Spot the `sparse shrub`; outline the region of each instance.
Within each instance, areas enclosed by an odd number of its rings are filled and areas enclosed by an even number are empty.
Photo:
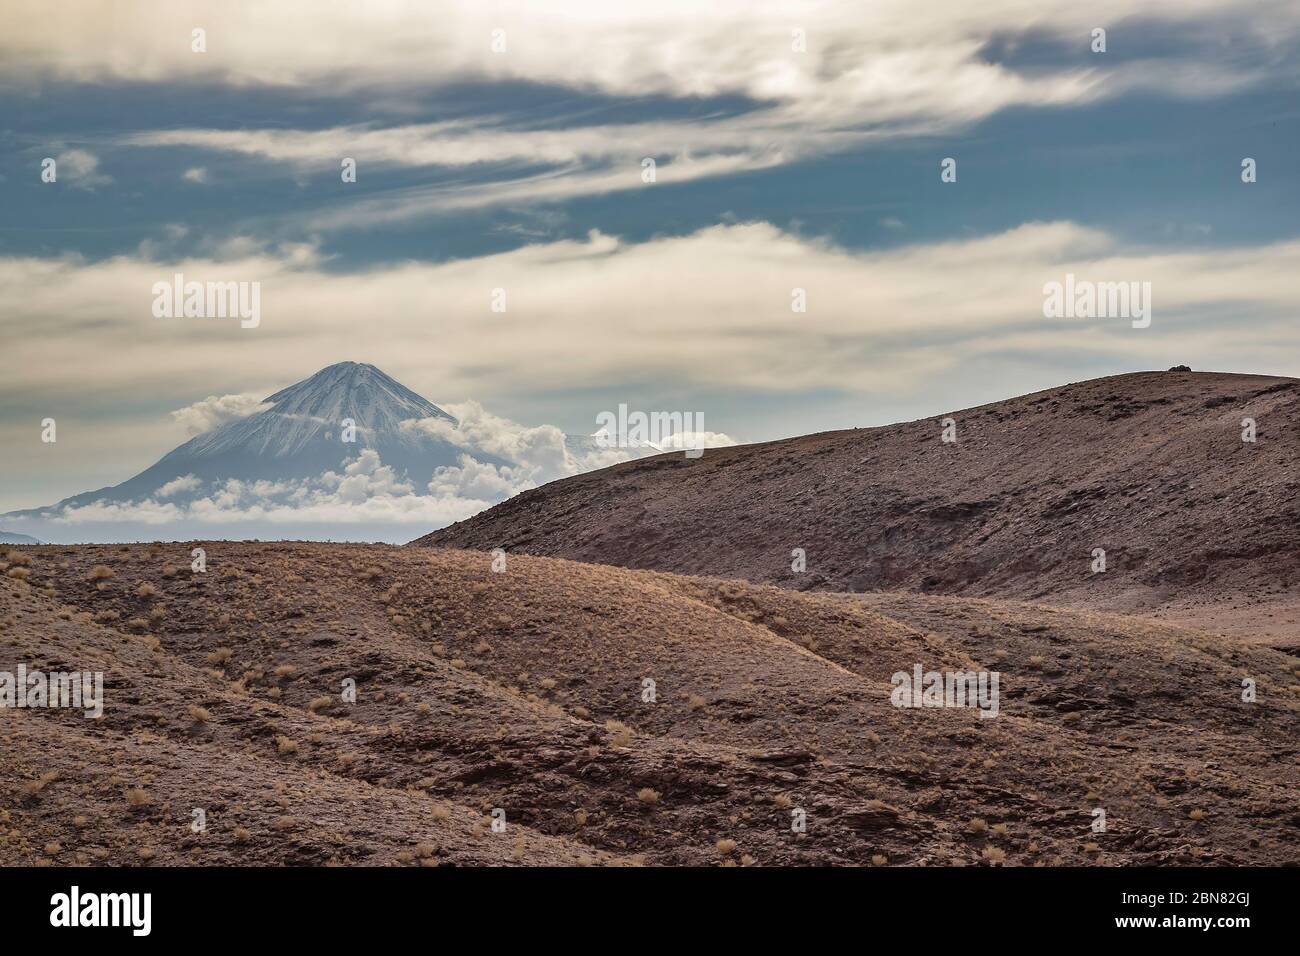
[[[605,728],[611,734],[610,745],[614,747],[625,748],[631,745],[633,737],[633,731],[629,726],[617,720],[611,719],[606,721]]]
[[[223,665],[231,660],[233,656],[233,652],[231,648],[227,647],[220,647],[210,653],[207,657],[208,662],[214,665]]]
[[[137,597],[145,598],[149,597],[157,593],[157,588],[151,583],[146,581],[141,583],[136,590]]]
[[[642,803],[648,805],[653,805],[658,803],[661,798],[661,794],[656,790],[647,787],[637,791],[637,799]]]
[[[233,835],[234,841],[241,844],[247,842],[251,837],[251,832],[243,826],[237,826],[234,830]]]
[[[1201,821],[1207,816],[1204,810],[1198,808],[1190,811],[1189,818],[1193,821]]]
[[[278,751],[281,755],[291,755],[297,753],[299,748],[297,742],[286,736],[279,735],[275,738]]]
[[[706,702],[703,697],[696,695],[690,695],[688,702],[689,710],[696,711],[701,710],[706,706]]]
[[[986,846],[982,852],[982,857],[990,864],[995,865],[1003,863],[1006,858],[1006,853],[1001,848],[990,846]]]
[[[30,569],[26,567],[11,567],[6,573],[7,577],[21,581],[27,581],[31,573]]]
[[[189,715],[194,722],[199,723],[205,723],[211,720],[211,713],[204,707],[197,705],[191,705],[188,709]]]
[[[134,788],[126,791],[126,801],[129,807],[133,809],[140,809],[149,805],[150,799],[146,791],[140,788]]]
[[[115,576],[115,572],[109,566],[100,564],[93,567],[88,578],[92,581],[103,581],[111,578]]]
[[[734,839],[724,838],[717,841],[715,845],[716,849],[723,855],[727,855],[733,852],[737,848],[737,843]]]
[[[333,704],[335,700],[330,696],[324,695],[312,699],[308,705],[309,712],[318,713],[328,710]]]
[[[26,795],[33,796],[41,792],[52,782],[57,779],[57,771],[47,771],[35,780],[25,781],[22,786],[23,791]]]
[[[968,827],[972,833],[984,833],[987,829],[987,824],[985,820],[981,818],[974,818],[969,821]]]
[[[888,863],[888,859],[886,855],[882,854],[874,854],[871,858],[872,864],[876,866],[886,866]]]
[[[432,815],[435,820],[444,821],[449,820],[451,816],[451,812],[447,807],[440,805],[435,805],[432,810]]]

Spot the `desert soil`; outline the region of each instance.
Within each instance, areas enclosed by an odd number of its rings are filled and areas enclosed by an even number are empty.
[[[14,548],[0,564],[0,670],[103,671],[106,704],[99,720],[65,709],[0,709],[0,862],[9,864],[790,865],[1272,864],[1300,862],[1300,659],[1283,651],[1141,617],[962,596],[892,592],[837,594],[511,554],[499,573],[487,553],[436,548],[214,543]],[[1000,716],[988,720],[969,708],[900,709],[891,704],[891,675],[914,667],[1000,672]],[[824,464],[872,455],[864,435],[808,438],[827,447]],[[833,526],[881,502],[823,493]],[[1108,506],[1062,486],[1053,500],[1081,501],[1078,522]],[[965,521],[899,517],[909,528],[941,523],[948,537],[970,534]],[[970,456],[995,414],[967,424]],[[194,546],[207,548],[206,572],[190,569]],[[648,485],[661,462],[623,479]],[[1150,570],[1171,560],[1151,550],[1140,567]],[[798,458],[797,449],[768,447],[762,454]],[[1256,683],[1257,700],[1242,701],[1244,679]],[[194,810],[203,810],[207,830],[193,833]],[[1065,582],[1073,572],[1057,565],[1048,580]],[[703,460],[725,476],[724,454]],[[1289,402],[1279,390],[1250,401]],[[793,536],[767,543],[776,558]]]

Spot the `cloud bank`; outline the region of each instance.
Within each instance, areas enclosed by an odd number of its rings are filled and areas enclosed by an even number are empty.
[[[46,511],[41,520],[76,537],[79,529],[116,526],[129,536],[152,537],[166,533],[166,528],[198,527],[211,536],[222,536],[228,529],[249,526],[316,526],[318,535],[349,538],[351,529],[364,525],[368,533],[403,541],[412,528],[429,530],[472,515],[515,494],[547,482],[654,452],[653,448],[592,447],[588,442],[571,442],[555,425],[526,426],[493,414],[473,401],[447,407],[460,421],[459,426],[444,418],[411,419],[403,427],[462,448],[456,465],[439,467],[426,477],[398,473],[372,449],[365,449],[355,458],[312,478],[276,481],[227,479],[205,482],[193,475],[178,476],[137,501],[102,500]],[[229,396],[200,402],[172,414],[207,422],[212,409],[246,414],[246,396]],[[684,433],[670,437],[664,448],[717,447],[736,443],[729,436],[715,433],[699,436]]]

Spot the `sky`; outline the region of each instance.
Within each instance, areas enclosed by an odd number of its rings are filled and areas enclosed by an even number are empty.
[[[192,408],[242,408],[337,361],[369,362],[439,405],[471,402],[518,426],[590,435],[601,412],[618,408],[695,412],[708,428],[742,442],[915,419],[1096,376],[1184,364],[1208,370],[1300,375],[1300,238],[1296,156],[1300,154],[1300,4],[1222,0],[1021,0],[837,3],[386,2],[58,3],[3,0],[0,81],[0,511],[38,506],[133,476],[193,433]],[[155,317],[153,285],[179,273],[192,280],[260,283],[261,321]],[[1150,319],[1045,316],[1045,283],[1080,281],[1150,283]],[[44,418],[58,420],[58,443],[40,441]]]

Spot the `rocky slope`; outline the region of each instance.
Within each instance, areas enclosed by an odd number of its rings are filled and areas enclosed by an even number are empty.
[[[548,555],[621,566],[736,577],[798,589],[866,592],[885,590],[1029,600],[1108,611],[1145,613],[1279,645],[1300,645],[1300,475],[1293,466],[1300,451],[1300,381],[1287,378],[1175,371],[1117,376],[1078,383],[951,414],[957,441],[944,443],[942,418],[707,451],[699,460],[668,454],[551,483],[418,540],[418,544]],[[1244,418],[1256,422],[1257,441],[1242,441]],[[806,571],[792,571],[794,549],[805,551]],[[1092,571],[1097,547],[1105,550],[1105,573]]]
[[[1149,621],[980,600],[907,594],[843,595],[513,556],[498,574],[486,553],[372,546],[208,543],[206,572],[191,571],[191,544],[20,548],[0,562],[0,669],[103,670],[105,709],[97,721],[68,710],[0,708],[0,857],[14,863],[295,864],[884,864],[943,865],[1300,863],[1300,664],[1295,657]],[[925,668],[999,671],[1000,715],[982,720],[973,709],[898,709],[891,704],[891,675],[919,664]],[[1257,682],[1258,700],[1241,701],[1244,678]],[[206,832],[191,831],[194,809],[206,812]],[[345,680],[356,681],[355,703],[341,697]],[[493,810],[504,813],[505,832],[492,831]],[[1105,810],[1106,832],[1093,832],[1097,809]]]

